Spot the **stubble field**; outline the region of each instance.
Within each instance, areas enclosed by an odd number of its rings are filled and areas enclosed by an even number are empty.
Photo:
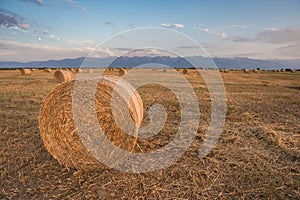
[[[214,149],[203,159],[198,159],[198,152],[204,139],[210,120],[210,100],[208,90],[204,82],[196,71],[190,71],[184,76],[191,83],[198,98],[201,118],[195,139],[191,146],[177,162],[165,169],[153,172],[134,174],[122,172],[112,169],[106,169],[88,172],[68,168],[60,164],[48,153],[43,144],[39,131],[39,110],[47,94],[55,88],[57,84],[53,78],[53,74],[38,70],[27,76],[20,76],[16,70],[0,70],[0,199],[300,199],[300,73],[262,71],[258,73],[244,73],[240,71],[231,71],[227,73],[222,73],[227,99],[227,113],[225,125],[220,137]],[[180,123],[180,114],[176,99],[169,89],[156,85],[147,85],[138,89],[144,103],[144,111],[154,103],[159,103],[165,106],[168,116],[166,123],[160,134],[147,140],[140,139],[136,148],[136,152],[143,152],[150,149],[158,149],[170,142]],[[156,72],[158,77],[163,77],[168,73]],[[146,113],[144,117],[145,123],[149,120]],[[118,72],[108,72],[116,76]]]

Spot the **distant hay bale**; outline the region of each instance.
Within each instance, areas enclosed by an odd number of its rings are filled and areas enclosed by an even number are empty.
[[[292,72],[292,73],[296,72],[296,70],[288,68],[284,70],[287,72]]]
[[[74,88],[75,81],[71,81],[58,85],[46,98],[40,112],[39,119],[39,126],[41,137],[48,152],[61,163],[69,167],[73,167],[77,169],[88,170],[98,170],[106,167],[94,157],[84,145],[78,133],[78,124],[75,125],[73,114],[72,96],[74,93]],[[127,151],[133,151],[137,141],[137,131],[143,119],[143,102],[136,90],[131,85],[124,81],[118,82],[120,79],[117,77],[107,76],[98,79],[97,88],[95,92],[95,103],[93,109],[95,112],[98,124],[108,140],[116,146]],[[123,112],[129,113],[128,118],[124,118],[124,122],[133,124],[132,134],[129,135],[122,131],[117,124],[113,115],[111,102],[114,90],[117,83],[119,88],[116,92],[118,102],[123,102],[125,106],[116,107]],[[88,123],[84,123],[84,127],[91,127],[89,120],[94,118],[89,112],[79,112],[80,118]],[[97,143],[93,148],[101,155],[114,152],[106,152],[107,147]],[[89,141],[99,141],[98,139],[102,134],[97,128],[93,134],[87,136]],[[79,93],[78,97],[80,102],[85,102],[86,95]],[[87,80],[75,80],[81,84],[89,86],[90,82]],[[123,97],[132,93],[128,101]],[[85,109],[85,104],[82,104],[84,111]],[[84,92],[77,89],[76,91],[84,93]]]
[[[127,70],[126,70],[122,68],[120,68],[119,71],[119,75],[122,76],[127,74]]]
[[[247,69],[243,69],[244,74],[245,73],[249,73],[250,71]]]
[[[254,73],[258,73],[260,71],[258,69],[254,69],[252,70]]]
[[[44,69],[44,72],[51,73],[53,71],[50,69]]]
[[[221,72],[225,73],[228,73],[230,71],[228,69],[222,68],[218,70],[220,71],[219,72],[223,73]]]
[[[32,71],[29,69],[20,69],[20,74],[23,75],[31,75]]]
[[[29,69],[32,71],[36,71],[36,69],[34,68]]]
[[[70,68],[69,70],[74,73],[78,72],[76,71],[78,70],[74,68]]]
[[[187,69],[183,69],[183,74],[187,74],[188,72],[188,70]]]
[[[77,73],[82,73],[83,71],[83,70],[79,68],[77,69],[76,70]]]
[[[56,81],[56,82],[60,83],[67,82],[72,80],[72,72],[63,70],[57,70],[56,72],[55,70],[54,77]]]

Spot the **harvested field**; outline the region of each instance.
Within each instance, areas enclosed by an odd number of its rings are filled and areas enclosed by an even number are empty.
[[[36,70],[29,76],[19,76],[20,72],[13,70],[0,70],[0,131],[0,199],[300,199],[300,191],[300,73],[261,71],[257,73],[245,73],[241,71],[230,71],[230,73],[222,73],[227,97],[227,113],[225,125],[217,144],[207,157],[203,159],[198,159],[198,152],[203,140],[210,121],[210,100],[208,90],[198,73],[194,70],[190,70],[184,76],[193,87],[198,98],[201,114],[201,118],[196,137],[189,149],[172,166],[158,171],[136,174],[121,172],[114,169],[104,169],[88,172],[65,167],[50,155],[44,146],[39,130],[39,112],[44,99],[57,85],[52,73],[46,73],[40,70]],[[143,101],[145,111],[155,103],[159,103],[166,108],[168,116],[165,126],[159,134],[148,139],[138,139],[135,152],[145,152],[161,148],[170,142],[179,126],[180,120],[180,109],[175,95],[168,89],[158,85],[152,84],[137,89]],[[163,78],[170,73],[156,71],[157,76]],[[118,71],[108,71],[104,74],[113,75],[119,75]],[[144,125],[149,121],[148,114],[144,113]]]

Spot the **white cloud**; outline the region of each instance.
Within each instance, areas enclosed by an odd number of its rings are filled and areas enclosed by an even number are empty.
[[[206,43],[202,45],[208,52],[211,56],[222,57],[248,57],[260,59],[296,59],[300,57],[300,45],[289,45],[281,44],[265,43],[243,42],[229,42],[231,41],[225,42],[216,42]]]
[[[80,3],[76,1],[72,0],[65,0],[67,3],[69,7],[78,9],[84,12],[88,11],[87,10],[87,8],[85,7]]]
[[[209,53],[214,56],[223,57],[249,57],[263,59],[269,58],[272,59],[294,59],[299,58],[300,46],[300,27],[292,27],[280,29],[274,28],[264,28],[253,37],[233,36],[229,36],[224,32],[220,32],[206,28],[196,27],[196,29],[212,35],[215,35],[225,40],[221,42],[211,42],[205,46]],[[237,28],[249,28],[241,25],[232,25],[232,27]]]
[[[168,23],[164,23],[160,24],[161,27],[170,28],[184,28],[184,24],[180,24],[176,23],[172,24]]]
[[[95,45],[95,41],[91,40],[66,40],[67,43],[74,46],[87,47],[93,47]]]
[[[219,35],[221,39],[226,39],[228,37],[226,33],[224,32],[223,32]]]
[[[228,37],[226,33],[224,32],[219,32],[213,29],[203,28],[197,28],[197,27],[195,28],[206,33],[208,33],[208,34],[217,36],[222,39],[226,39]]]
[[[42,6],[44,4],[43,0],[23,0],[21,1],[27,2],[34,3],[40,6]]]
[[[235,24],[227,26],[228,28],[237,29],[244,29],[253,28],[256,26],[254,25],[246,25]]]
[[[58,41],[61,39],[59,38],[54,35],[49,34],[49,35],[46,36],[46,37],[54,39]]]
[[[259,32],[255,37],[251,38],[247,38],[238,36],[228,37],[227,39],[232,41],[235,42],[254,42],[272,43],[277,44],[279,43],[300,42],[300,27],[292,27],[288,28],[279,29],[273,28],[269,28],[266,30]]]
[[[47,27],[42,33],[46,38],[50,38],[58,41],[61,39],[53,34],[50,34],[50,31]],[[40,38],[41,38],[41,36],[37,36]],[[33,32],[37,32],[39,31],[35,31]]]
[[[1,61],[24,61],[22,62],[37,60],[61,59],[70,58],[74,58],[83,56],[87,56],[90,52],[94,50],[93,48],[89,47],[83,47],[79,48],[79,47],[68,48],[56,47],[47,45],[35,44],[21,43],[13,41],[6,41],[0,40],[0,45],[5,48],[0,52]],[[109,56],[110,52],[106,49],[102,51],[101,57]],[[99,49],[98,53],[99,55],[101,51]],[[42,38],[37,38],[40,39]]]
[[[30,25],[31,24],[25,23],[24,24],[20,24],[20,27],[24,29],[28,29]]]

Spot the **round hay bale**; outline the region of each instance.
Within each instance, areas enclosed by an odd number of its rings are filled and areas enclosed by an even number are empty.
[[[188,70],[187,69],[183,69],[183,74],[187,74],[188,72]]]
[[[56,81],[56,82],[60,83],[67,82],[72,80],[72,72],[63,70],[57,70],[56,72],[55,70],[54,77]]]
[[[249,73],[250,71],[247,69],[243,69],[244,74],[245,73]]]
[[[29,69],[20,69],[20,74],[23,75],[31,75],[32,71]]]
[[[94,157],[84,145],[78,133],[78,129],[75,125],[72,107],[72,96],[74,92],[74,88],[75,80],[58,85],[46,98],[41,109],[39,117],[39,126],[41,137],[46,148],[53,157],[66,166],[84,170],[98,170],[106,167]],[[118,82],[120,79],[117,77],[108,76],[97,79],[97,88],[94,96],[95,98],[94,110],[96,115],[98,124],[103,131],[107,139],[120,148],[129,151],[133,151],[137,141],[137,130],[141,123],[143,118],[143,105],[142,100],[137,92],[131,85],[124,81]],[[134,130],[132,135],[128,135],[121,130],[115,121],[112,111],[111,101],[116,83],[121,88],[117,90],[117,99],[124,102],[127,106],[116,107],[121,110],[125,110],[129,114],[129,118],[125,118],[125,121],[131,120],[135,125]],[[95,150],[98,152],[112,153],[106,151],[106,146],[96,145]],[[96,132],[89,136],[89,140],[93,141],[98,139],[101,132]],[[83,113],[82,116],[86,121],[94,118],[88,113]],[[85,102],[85,95],[79,95],[79,102]],[[129,101],[125,101],[124,96],[130,94],[134,93],[130,97]],[[88,80],[76,80],[84,84],[89,84]],[[90,122],[84,125],[89,127]]]
[[[257,69],[253,69],[253,70],[254,73],[258,73],[259,70]]]
[[[44,69],[44,72],[51,73],[53,71],[50,69]]]
[[[127,74],[127,70],[126,70],[122,68],[120,68],[119,71],[119,75],[122,76]]]
[[[83,70],[79,68],[77,69],[76,70],[77,73],[82,73],[83,71]]]

